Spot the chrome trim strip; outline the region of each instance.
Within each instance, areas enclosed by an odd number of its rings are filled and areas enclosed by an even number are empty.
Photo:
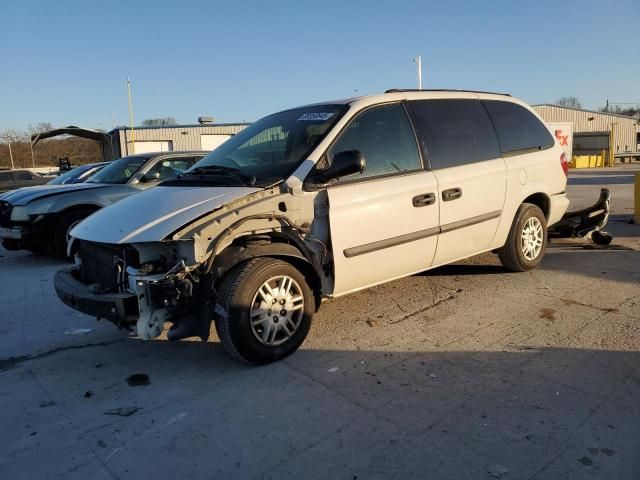
[[[467,219],[445,225],[440,228],[440,233],[445,233],[469,226],[473,225],[497,218],[501,216],[502,211],[498,210],[477,216]]]
[[[349,248],[344,250],[343,253],[345,257],[349,258],[368,253],[415,241],[439,234],[441,229],[438,227],[431,228],[387,239],[359,246]]]
[[[501,217],[502,211],[498,210],[456,222],[451,223],[440,227],[435,227],[395,237],[345,249],[343,253],[346,258],[350,258],[364,254],[419,240],[443,233],[451,232],[455,230]]]

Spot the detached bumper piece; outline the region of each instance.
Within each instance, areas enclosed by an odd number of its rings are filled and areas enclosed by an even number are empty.
[[[612,235],[602,230],[608,222],[610,211],[610,199],[611,195],[608,189],[602,188],[600,194],[600,196],[597,202],[589,207],[579,210],[567,212],[560,221],[549,228],[549,237],[554,238],[579,238],[588,237],[595,243],[599,245],[609,245],[613,239]]]
[[[90,287],[77,280],[78,268],[74,266],[58,271],[54,278],[54,287],[59,298],[68,306],[83,313],[108,320],[121,328],[130,328],[136,321],[138,314],[138,303],[137,296],[132,293],[95,293],[91,291]]]

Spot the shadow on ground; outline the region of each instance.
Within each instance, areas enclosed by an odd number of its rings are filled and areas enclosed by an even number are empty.
[[[230,360],[218,344],[118,341],[109,345],[61,351],[42,362],[23,359],[0,373],[0,430],[12,433],[0,456],[2,478],[136,478],[385,478],[543,478],[638,478],[640,471],[640,396],[639,353],[632,351],[520,347],[510,351],[354,351],[302,350],[282,362],[262,367],[247,367]],[[150,376],[150,385],[130,388],[125,378],[138,372]]]

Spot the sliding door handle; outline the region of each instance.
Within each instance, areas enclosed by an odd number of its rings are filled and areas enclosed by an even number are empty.
[[[443,201],[451,201],[457,199],[459,199],[462,195],[462,190],[459,188],[452,188],[450,189],[444,190],[442,193],[442,197]]]
[[[436,197],[434,193],[427,193],[419,195],[413,197],[412,201],[413,207],[421,207],[431,205],[435,203]]]

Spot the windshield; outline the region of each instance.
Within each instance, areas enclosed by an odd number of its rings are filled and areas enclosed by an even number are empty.
[[[83,166],[79,166],[58,176],[52,180],[48,182],[48,184],[55,185],[64,184],[77,183],[80,178],[85,176],[89,174],[102,168],[101,166],[97,165],[85,165]]]
[[[77,177],[81,175],[85,168],[81,167],[77,167],[60,175],[47,183],[53,185],[68,183],[66,182]]]
[[[149,157],[133,156],[131,157],[125,157],[112,162],[90,178],[86,183],[125,184],[148,159]]]
[[[192,167],[182,178],[189,181],[194,174],[211,175],[217,183],[224,183],[233,178],[253,179],[250,183],[258,185],[270,184],[287,178],[299,164],[318,144],[347,108],[345,105],[319,105],[290,110],[270,115],[259,120],[225,142]]]

